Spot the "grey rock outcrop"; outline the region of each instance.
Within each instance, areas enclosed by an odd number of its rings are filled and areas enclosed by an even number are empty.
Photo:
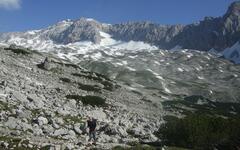
[[[91,41],[95,43],[99,43],[101,39],[101,37],[99,31],[103,30],[103,25],[100,23],[94,20],[90,20],[85,18],[80,18],[80,19],[75,21],[67,28],[61,32],[59,34],[58,32],[54,34],[54,33],[49,36],[52,40],[58,43],[69,44],[67,43],[72,43],[80,41]]]

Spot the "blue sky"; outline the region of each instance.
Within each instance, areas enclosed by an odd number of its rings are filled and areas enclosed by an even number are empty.
[[[147,20],[162,24],[187,24],[202,20],[206,16],[222,16],[226,11],[228,7],[234,0],[0,0],[0,32],[21,31],[32,29],[39,29],[50,25],[65,19],[76,19],[82,17],[86,17],[93,18],[101,22],[110,23],[117,23],[129,21],[140,21]]]

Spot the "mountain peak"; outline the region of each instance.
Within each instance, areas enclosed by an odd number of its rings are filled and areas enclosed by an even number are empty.
[[[229,7],[227,12],[225,16],[236,15],[236,16],[240,15],[240,1],[235,1],[237,2],[233,2]]]

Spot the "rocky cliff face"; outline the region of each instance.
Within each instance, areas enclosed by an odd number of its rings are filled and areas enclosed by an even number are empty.
[[[59,33],[54,33],[49,36],[52,40],[58,43],[62,43],[65,44],[77,42],[82,41],[91,41],[95,43],[100,43],[101,39],[101,37],[99,31],[101,31],[104,29],[104,25],[94,20],[83,18],[80,19],[72,22],[70,26],[61,32]]]
[[[172,38],[174,38],[178,33],[182,31],[184,26],[180,25],[176,25],[170,26],[166,25],[160,25],[149,22],[132,22],[134,23],[117,24],[110,27],[109,32],[113,37],[113,38],[124,41],[131,41],[129,40],[138,41],[142,41],[155,45],[159,46],[161,48],[168,48],[168,42],[170,42]]]
[[[194,49],[203,51],[207,51],[212,48],[216,49],[220,51],[228,47],[230,47],[238,41],[240,37],[240,28],[239,21],[240,15],[239,11],[240,7],[239,2],[234,2],[229,8],[226,14],[221,17],[216,18],[210,17],[205,17],[205,19],[197,23],[184,26],[180,25],[164,26],[146,22],[140,23],[139,22],[113,25],[110,31],[114,36],[115,38],[123,40],[129,40],[144,41],[156,45],[160,48],[165,49],[170,49],[178,45],[185,49]]]

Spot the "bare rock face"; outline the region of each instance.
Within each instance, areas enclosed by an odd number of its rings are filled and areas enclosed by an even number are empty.
[[[111,26],[108,32],[112,35],[114,39],[125,41],[132,41],[130,40],[137,41],[142,41],[159,46],[161,48],[167,48],[168,46],[168,42],[182,31],[184,27],[183,25],[174,25],[170,26],[164,25],[155,24],[150,22],[128,22],[130,23],[116,24],[112,26]]]
[[[65,44],[77,42],[82,41],[91,41],[94,43],[99,43],[101,39],[101,37],[99,31],[101,31],[103,28],[102,24],[94,20],[89,20],[85,18],[81,18],[81,19],[75,21],[67,28],[63,31],[61,32],[56,34],[52,34],[50,37],[52,40],[58,43],[62,43]]]
[[[160,48],[165,49],[170,49],[178,45],[185,49],[192,49],[204,51],[210,50],[212,48],[219,50],[222,50],[228,47],[230,47],[238,41],[240,37],[240,2],[234,2],[229,8],[226,14],[221,17],[216,18],[210,17],[205,17],[205,19],[196,23],[184,26],[180,25],[164,26],[148,22],[137,22],[121,24],[117,24],[112,26],[109,31],[114,37],[114,38],[126,41],[132,40],[137,41],[144,41],[156,45]]]

